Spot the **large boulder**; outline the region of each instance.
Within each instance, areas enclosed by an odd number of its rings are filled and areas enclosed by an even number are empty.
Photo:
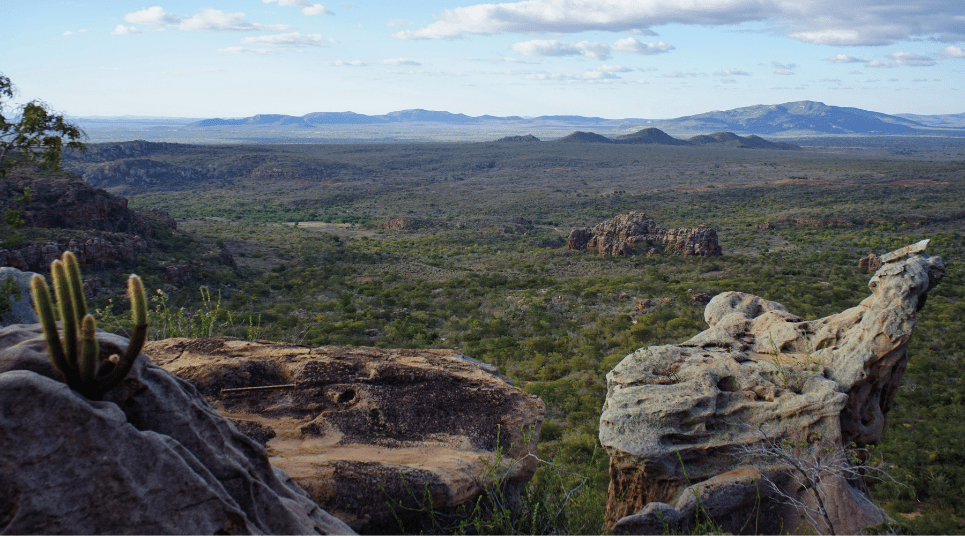
[[[266,446],[273,465],[284,470],[323,507],[358,531],[368,533],[398,533],[402,531],[434,531],[428,509],[455,514],[497,484],[510,503],[518,499],[519,490],[533,476],[537,460],[533,454],[544,412],[543,401],[511,385],[492,367],[448,350],[393,350],[358,347],[312,347],[224,338],[206,339],[171,339],[149,343],[145,349],[161,366],[193,384],[223,414]]]
[[[352,533],[350,528],[318,507],[284,472],[271,466],[264,448],[218,414],[191,385],[156,366],[142,353],[129,377],[100,401],[91,401],[69,388],[49,362],[40,325],[16,325],[0,329],[0,469],[0,534],[55,533],[103,534],[110,533],[165,534],[311,534]],[[101,332],[98,339],[126,347],[127,339]]]
[[[633,212],[604,221],[592,228],[581,228],[573,229],[567,240],[568,249],[577,250],[588,249],[598,251],[601,256],[624,255],[632,255],[640,244],[646,247],[657,245],[666,253],[675,255],[718,256],[722,254],[715,229],[705,225],[692,228],[668,229],[662,227],[643,213]]]
[[[5,302],[8,306],[5,311],[0,310],[0,326],[5,326],[13,324],[30,324],[39,322],[32,306],[30,295],[30,281],[35,272],[24,272],[11,267],[0,267],[0,302]],[[2,286],[12,279],[13,294],[3,296]]]
[[[819,320],[804,321],[777,303],[743,293],[727,292],[714,297],[704,310],[709,329],[681,344],[643,348],[629,355],[607,375],[608,391],[601,418],[600,439],[611,455],[611,482],[606,516],[617,532],[645,533],[663,527],[661,520],[677,520],[676,529],[686,530],[701,507],[729,533],[803,531],[854,533],[888,519],[872,502],[863,481],[845,460],[848,445],[869,446],[878,442],[908,358],[906,352],[915,321],[929,291],[944,275],[943,259],[923,254],[926,241],[883,256],[883,265],[868,283],[874,293],[855,307]],[[819,484],[803,478],[792,467],[795,457],[813,456],[821,463]]]

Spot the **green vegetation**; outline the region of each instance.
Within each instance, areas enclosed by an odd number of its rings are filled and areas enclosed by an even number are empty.
[[[178,218],[183,236],[157,224],[160,248],[143,256],[137,269],[152,297],[152,337],[210,333],[316,345],[329,344],[413,348],[451,348],[494,365],[548,405],[536,454],[545,461],[530,487],[543,505],[550,490],[578,490],[564,508],[563,516],[600,515],[568,526],[567,532],[599,532],[603,513],[586,505],[605,503],[608,462],[597,440],[598,421],[606,390],[605,374],[627,354],[643,346],[681,342],[704,329],[703,304],[691,301],[693,294],[740,290],[782,303],[794,314],[813,320],[852,307],[868,295],[868,274],[857,270],[857,259],[872,252],[880,254],[931,237],[928,253],[944,257],[948,273],[921,311],[909,351],[910,361],[876,455],[897,481],[871,483],[874,496],[908,533],[965,533],[965,423],[965,385],[961,371],[965,349],[965,213],[960,202],[965,191],[965,162],[960,157],[918,158],[926,149],[918,139],[910,156],[617,145],[515,144],[367,144],[153,148],[142,157],[180,167],[211,167],[214,171],[194,181],[111,186],[139,208],[162,208]],[[707,223],[717,229],[725,256],[714,258],[655,256],[608,258],[564,249],[568,232],[629,211],[643,211],[669,229]],[[419,229],[398,232],[378,227],[388,216],[418,219]],[[164,265],[190,264],[191,279],[166,284]],[[114,314],[111,294],[95,298],[105,314]],[[118,276],[101,272],[106,287]],[[109,147],[95,147],[91,154],[106,154]],[[236,265],[220,260],[229,253]]]
[[[20,107],[14,122],[8,121],[4,114],[7,113],[7,102],[15,96],[16,88],[9,78],[0,73],[0,177],[3,177],[7,169],[19,161],[37,162],[42,169],[59,170],[64,147],[81,151],[87,147],[80,141],[86,136],[77,126],[67,121],[63,115],[52,112],[47,104],[34,100]]]
[[[88,313],[77,260],[71,252],[65,252],[60,260],[55,260],[50,267],[57,303],[57,310],[63,326],[64,341],[62,346],[55,320],[54,309],[48,286],[41,276],[35,274],[31,281],[31,291],[38,317],[43,327],[50,359],[72,389],[93,400],[99,400],[109,391],[120,384],[130,372],[146,339],[147,323],[144,289],[140,280],[135,274],[131,276],[128,283],[128,293],[131,303],[133,328],[130,340],[125,351],[110,343],[98,343],[94,318]]]

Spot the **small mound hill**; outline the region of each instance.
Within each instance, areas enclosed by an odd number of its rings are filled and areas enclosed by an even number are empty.
[[[542,140],[530,134],[525,135],[508,136],[495,140],[495,142],[538,142]]]
[[[636,132],[614,138],[616,143],[629,144],[648,144],[671,145],[691,145],[686,141],[675,138],[656,128],[647,128]]]
[[[772,142],[755,135],[750,135],[745,137],[739,136],[731,132],[724,131],[708,135],[701,135],[693,137],[687,140],[690,143],[696,145],[724,145],[733,147],[744,148],[772,149],[783,150],[793,150],[800,149],[798,145],[782,142]]]
[[[571,134],[561,138],[555,141],[567,143],[613,143],[613,140],[604,136],[590,132],[576,131]]]

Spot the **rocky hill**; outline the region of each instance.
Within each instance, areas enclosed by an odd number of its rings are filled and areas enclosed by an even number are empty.
[[[628,213],[600,223],[592,228],[572,229],[567,241],[567,248],[571,250],[597,250],[601,256],[618,255],[622,256],[645,252],[647,256],[662,253],[678,255],[718,256],[722,254],[718,243],[716,231],[708,226],[700,226],[695,228],[665,229],[643,213]]]
[[[743,137],[737,135],[731,132],[718,132],[710,135],[699,135],[688,139],[687,142],[693,145],[719,145],[742,148],[766,149],[787,150],[801,150],[800,146],[794,144],[783,142],[772,142],[755,135],[750,135]]]
[[[44,230],[42,238],[32,239],[25,237],[13,238],[13,230],[7,229],[6,247],[0,248],[0,265],[39,272],[45,271],[51,262],[67,250],[73,251],[82,265],[99,264],[111,261],[133,262],[137,253],[146,250],[149,241],[155,237],[157,221],[173,227],[176,223],[165,214],[153,214],[151,219],[128,208],[128,200],[91,186],[74,174],[64,173],[56,177],[47,176],[29,168],[19,168],[9,172],[8,177],[0,183],[0,213],[19,212],[23,229]]]
[[[628,144],[648,144],[671,145],[690,145],[687,141],[677,139],[656,128],[646,128],[635,132],[614,138],[614,142]]]

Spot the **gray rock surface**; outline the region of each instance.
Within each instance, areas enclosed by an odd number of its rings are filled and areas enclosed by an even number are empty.
[[[23,272],[15,268],[7,267],[0,267],[0,285],[12,277],[19,290],[19,298],[15,296],[8,297],[12,307],[0,317],[0,326],[5,326],[13,324],[27,324],[37,323],[38,320],[33,308],[30,296],[30,280],[33,275],[37,275],[33,272]]]
[[[922,243],[896,252],[869,281],[873,293],[857,306],[835,315],[806,322],[775,302],[739,292],[727,292],[714,297],[704,310],[709,329],[681,344],[643,348],[629,355],[607,375],[608,393],[601,418],[600,440],[611,455],[611,482],[607,513],[609,522],[624,530],[646,532],[655,521],[645,508],[651,502],[673,504],[681,519],[693,519],[693,509],[686,504],[697,494],[704,505],[724,504],[714,511],[728,532],[747,532],[746,521],[754,516],[745,499],[749,483],[765,473],[785,494],[808,505],[814,494],[792,479],[794,472],[781,465],[762,465],[749,472],[745,453],[762,445],[765,439],[840,447],[853,442],[860,447],[878,442],[907,360],[906,350],[915,324],[915,314],[923,305],[928,292],[944,275],[944,262],[923,253]],[[829,521],[838,533],[853,533],[888,519],[870,500],[862,480],[828,477],[822,491],[830,498]],[[800,524],[802,510],[783,510],[778,518],[785,530],[808,530]],[[829,530],[825,521],[810,524],[818,531]],[[759,508],[776,508],[777,501],[763,501]]]
[[[50,365],[39,325],[18,325],[0,328],[0,483],[0,533],[116,533],[271,534],[352,533],[350,528],[321,509],[282,472],[270,466],[264,447],[240,432],[212,408],[192,386],[156,366],[142,353],[128,378],[99,402],[89,401],[60,382],[60,374]],[[124,347],[127,339],[102,332],[97,337]]]

